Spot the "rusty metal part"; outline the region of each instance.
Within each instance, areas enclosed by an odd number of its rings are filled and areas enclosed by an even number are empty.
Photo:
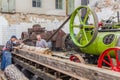
[[[39,24],[35,24],[34,26],[33,24],[33,31],[35,31],[35,32],[40,30],[41,26]]]
[[[22,41],[24,39],[29,39],[29,35],[28,32],[22,32],[21,37]]]
[[[22,42],[27,45],[31,46],[35,46],[35,42],[30,39],[24,39]]]
[[[47,42],[52,39],[55,34],[60,30],[61,30],[61,29],[68,21],[70,19],[71,15],[69,15],[67,19],[63,22],[57,30],[47,39]]]
[[[38,35],[34,32],[33,31],[31,35],[30,36],[31,41],[32,40],[36,40],[36,35]]]
[[[45,27],[42,28],[41,25],[37,24],[35,24],[35,26],[34,24],[32,28],[33,32],[44,32],[45,31]]]
[[[28,28],[28,33],[31,34],[32,34],[33,30],[32,28]]]
[[[62,50],[63,48],[63,44],[61,43],[63,43],[62,39],[63,41],[63,36],[67,34],[62,30],[61,29],[66,23],[70,18],[70,15],[61,26],[56,30],[48,31],[44,29],[46,28],[42,28],[41,25],[37,24],[33,25],[33,27],[32,28],[28,28],[28,32],[23,32],[21,35],[21,37],[24,43],[30,45],[34,45],[35,47],[36,43],[36,39],[37,40],[36,36],[39,34],[40,34],[42,39],[43,39],[50,41],[52,46],[51,48],[54,50]],[[52,37],[51,36],[52,34],[53,36]],[[50,38],[48,37],[51,37],[51,38]],[[49,40],[48,39],[49,38],[50,39]]]
[[[43,32],[45,33],[42,33],[40,34],[42,39],[45,39],[46,40],[48,36],[47,33]]]
[[[65,34],[66,33],[62,30],[59,30],[57,34],[56,41],[55,39],[56,43],[55,46],[57,48],[62,48],[62,39]]]
[[[70,34],[67,34],[63,36],[62,39],[62,49],[66,51],[71,51],[72,50],[79,51],[79,48],[75,45],[70,36]]]

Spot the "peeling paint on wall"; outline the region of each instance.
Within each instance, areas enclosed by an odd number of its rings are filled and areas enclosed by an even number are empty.
[[[99,21],[109,19],[109,17],[114,16],[118,15],[117,14],[117,10],[118,11],[120,12],[120,7],[119,3],[120,5],[120,0],[91,0],[90,4],[89,5],[93,8],[94,8],[95,11],[98,17]]]
[[[62,18],[64,17],[54,17],[56,16],[52,17],[54,16],[50,17],[51,16],[47,17],[49,16],[43,17],[39,17],[36,15],[32,15],[28,17],[24,20],[25,16],[17,16],[20,14],[11,15],[10,14],[6,15],[0,16],[0,23],[1,21],[0,26],[0,45],[4,45],[6,42],[6,41],[10,39],[10,36],[15,35],[19,38],[21,38],[21,33],[23,32],[27,32],[28,28],[30,28],[35,24],[40,24],[41,26],[47,28],[45,29],[49,31],[50,30],[56,29],[61,25],[65,18],[66,17]],[[64,30],[67,32],[67,31],[65,28]]]

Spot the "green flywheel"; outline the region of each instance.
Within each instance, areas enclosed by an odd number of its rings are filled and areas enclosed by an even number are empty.
[[[85,47],[91,44],[95,39],[97,35],[98,31],[98,20],[97,16],[94,11],[87,6],[81,6],[76,9],[75,10],[72,14],[70,20],[70,35],[73,41],[77,46],[81,47]],[[84,14],[84,18],[81,17],[81,12],[83,9],[87,11],[86,12],[88,13]],[[90,21],[88,22],[88,20],[90,20],[93,22],[91,24]]]

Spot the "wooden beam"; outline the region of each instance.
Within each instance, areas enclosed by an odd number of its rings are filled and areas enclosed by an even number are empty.
[[[37,75],[44,80],[56,80],[56,77],[53,76],[47,73],[45,73],[45,72],[35,68],[35,67],[32,66],[23,62],[16,58],[13,58],[14,62],[18,65],[27,70],[35,74],[36,75]],[[24,66],[23,67],[23,65],[24,65]]]
[[[113,71],[105,69],[102,69],[94,66],[78,63],[72,62],[68,60],[65,60],[58,58],[47,55],[41,54],[36,54],[36,53],[23,50],[19,50],[15,52],[14,53],[14,54],[28,59],[36,62],[40,64],[48,67],[52,69],[56,70],[60,72],[64,72],[63,73],[74,77],[78,79],[82,77],[85,78],[89,79],[90,80],[119,80],[120,78],[120,73],[118,72]]]

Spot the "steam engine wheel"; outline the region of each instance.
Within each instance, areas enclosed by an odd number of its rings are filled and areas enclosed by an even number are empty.
[[[98,67],[102,68],[103,64],[105,64],[111,68],[111,70],[120,72],[120,58],[119,60],[120,52],[120,47],[115,47],[117,48],[110,48],[104,51],[100,56],[98,60]],[[114,60],[112,59],[114,56],[115,59]],[[107,57],[107,61],[106,59]]]

